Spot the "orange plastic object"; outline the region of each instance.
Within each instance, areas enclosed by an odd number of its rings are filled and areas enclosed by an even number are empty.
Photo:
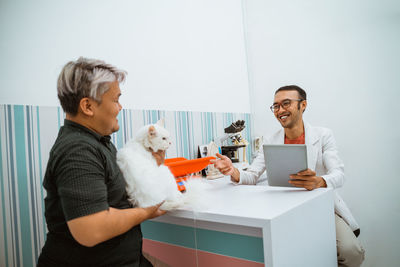
[[[180,161],[184,160],[188,160],[186,158],[182,157],[179,157],[175,158],[165,159],[164,164],[167,165],[169,163]]]
[[[177,185],[179,191],[183,193],[187,190],[186,189],[184,182],[187,181],[188,178],[193,179],[197,178],[201,178],[201,176],[191,175],[187,175],[189,176],[184,176],[176,178],[175,178]]]
[[[214,157],[206,157],[204,158],[200,158],[196,159],[188,160],[185,158],[176,158],[166,159],[164,163],[165,165],[169,167],[170,170],[175,177],[179,177],[184,176],[201,171],[202,170],[210,164],[210,160],[216,158]]]

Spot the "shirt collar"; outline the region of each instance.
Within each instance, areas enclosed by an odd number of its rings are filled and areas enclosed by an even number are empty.
[[[80,124],[67,119],[65,119],[64,122],[64,126],[76,128],[80,130],[90,134],[96,138],[96,140],[97,140],[103,143],[108,144],[110,143],[111,138],[108,134],[108,136],[103,136],[95,132],[84,126]]]

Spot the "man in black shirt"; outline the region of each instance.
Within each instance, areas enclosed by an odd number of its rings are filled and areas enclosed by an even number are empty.
[[[116,163],[116,149],[110,141],[110,135],[119,129],[117,116],[122,108],[119,102],[120,92],[119,83],[124,81],[126,73],[103,61],[81,58],[65,65],[59,76],[57,88],[59,100],[66,114],[64,126],[60,128],[59,134],[51,151],[43,183],[47,193],[45,200],[45,214],[48,230],[47,238],[38,261],[38,266],[152,266],[142,254],[142,235],[139,223],[166,213],[157,206],[146,208],[132,207],[125,191],[125,181]],[[160,151],[153,154],[159,165],[163,163],[164,153]]]

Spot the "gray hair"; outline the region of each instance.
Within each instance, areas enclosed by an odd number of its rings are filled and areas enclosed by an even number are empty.
[[[109,83],[116,81],[121,83],[126,79],[127,72],[116,68],[115,66],[108,64],[103,61],[95,59],[90,59],[81,57],[76,61],[70,61],[64,66],[58,78],[57,87],[58,98],[64,111],[72,115],[76,115],[78,110],[79,103],[82,98],[88,97],[93,99],[99,103],[101,103],[101,97],[109,88]]]

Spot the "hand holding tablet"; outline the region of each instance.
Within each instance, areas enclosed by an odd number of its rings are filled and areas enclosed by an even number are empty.
[[[307,162],[307,152],[306,145],[302,144],[291,145],[287,144],[283,145],[283,144],[278,145],[276,144],[267,144],[263,145],[264,157],[266,169],[268,180],[268,184],[272,186],[295,187],[297,184],[289,183],[290,175],[297,174],[302,171],[306,171],[308,169]],[[294,177],[293,179],[299,179]]]

